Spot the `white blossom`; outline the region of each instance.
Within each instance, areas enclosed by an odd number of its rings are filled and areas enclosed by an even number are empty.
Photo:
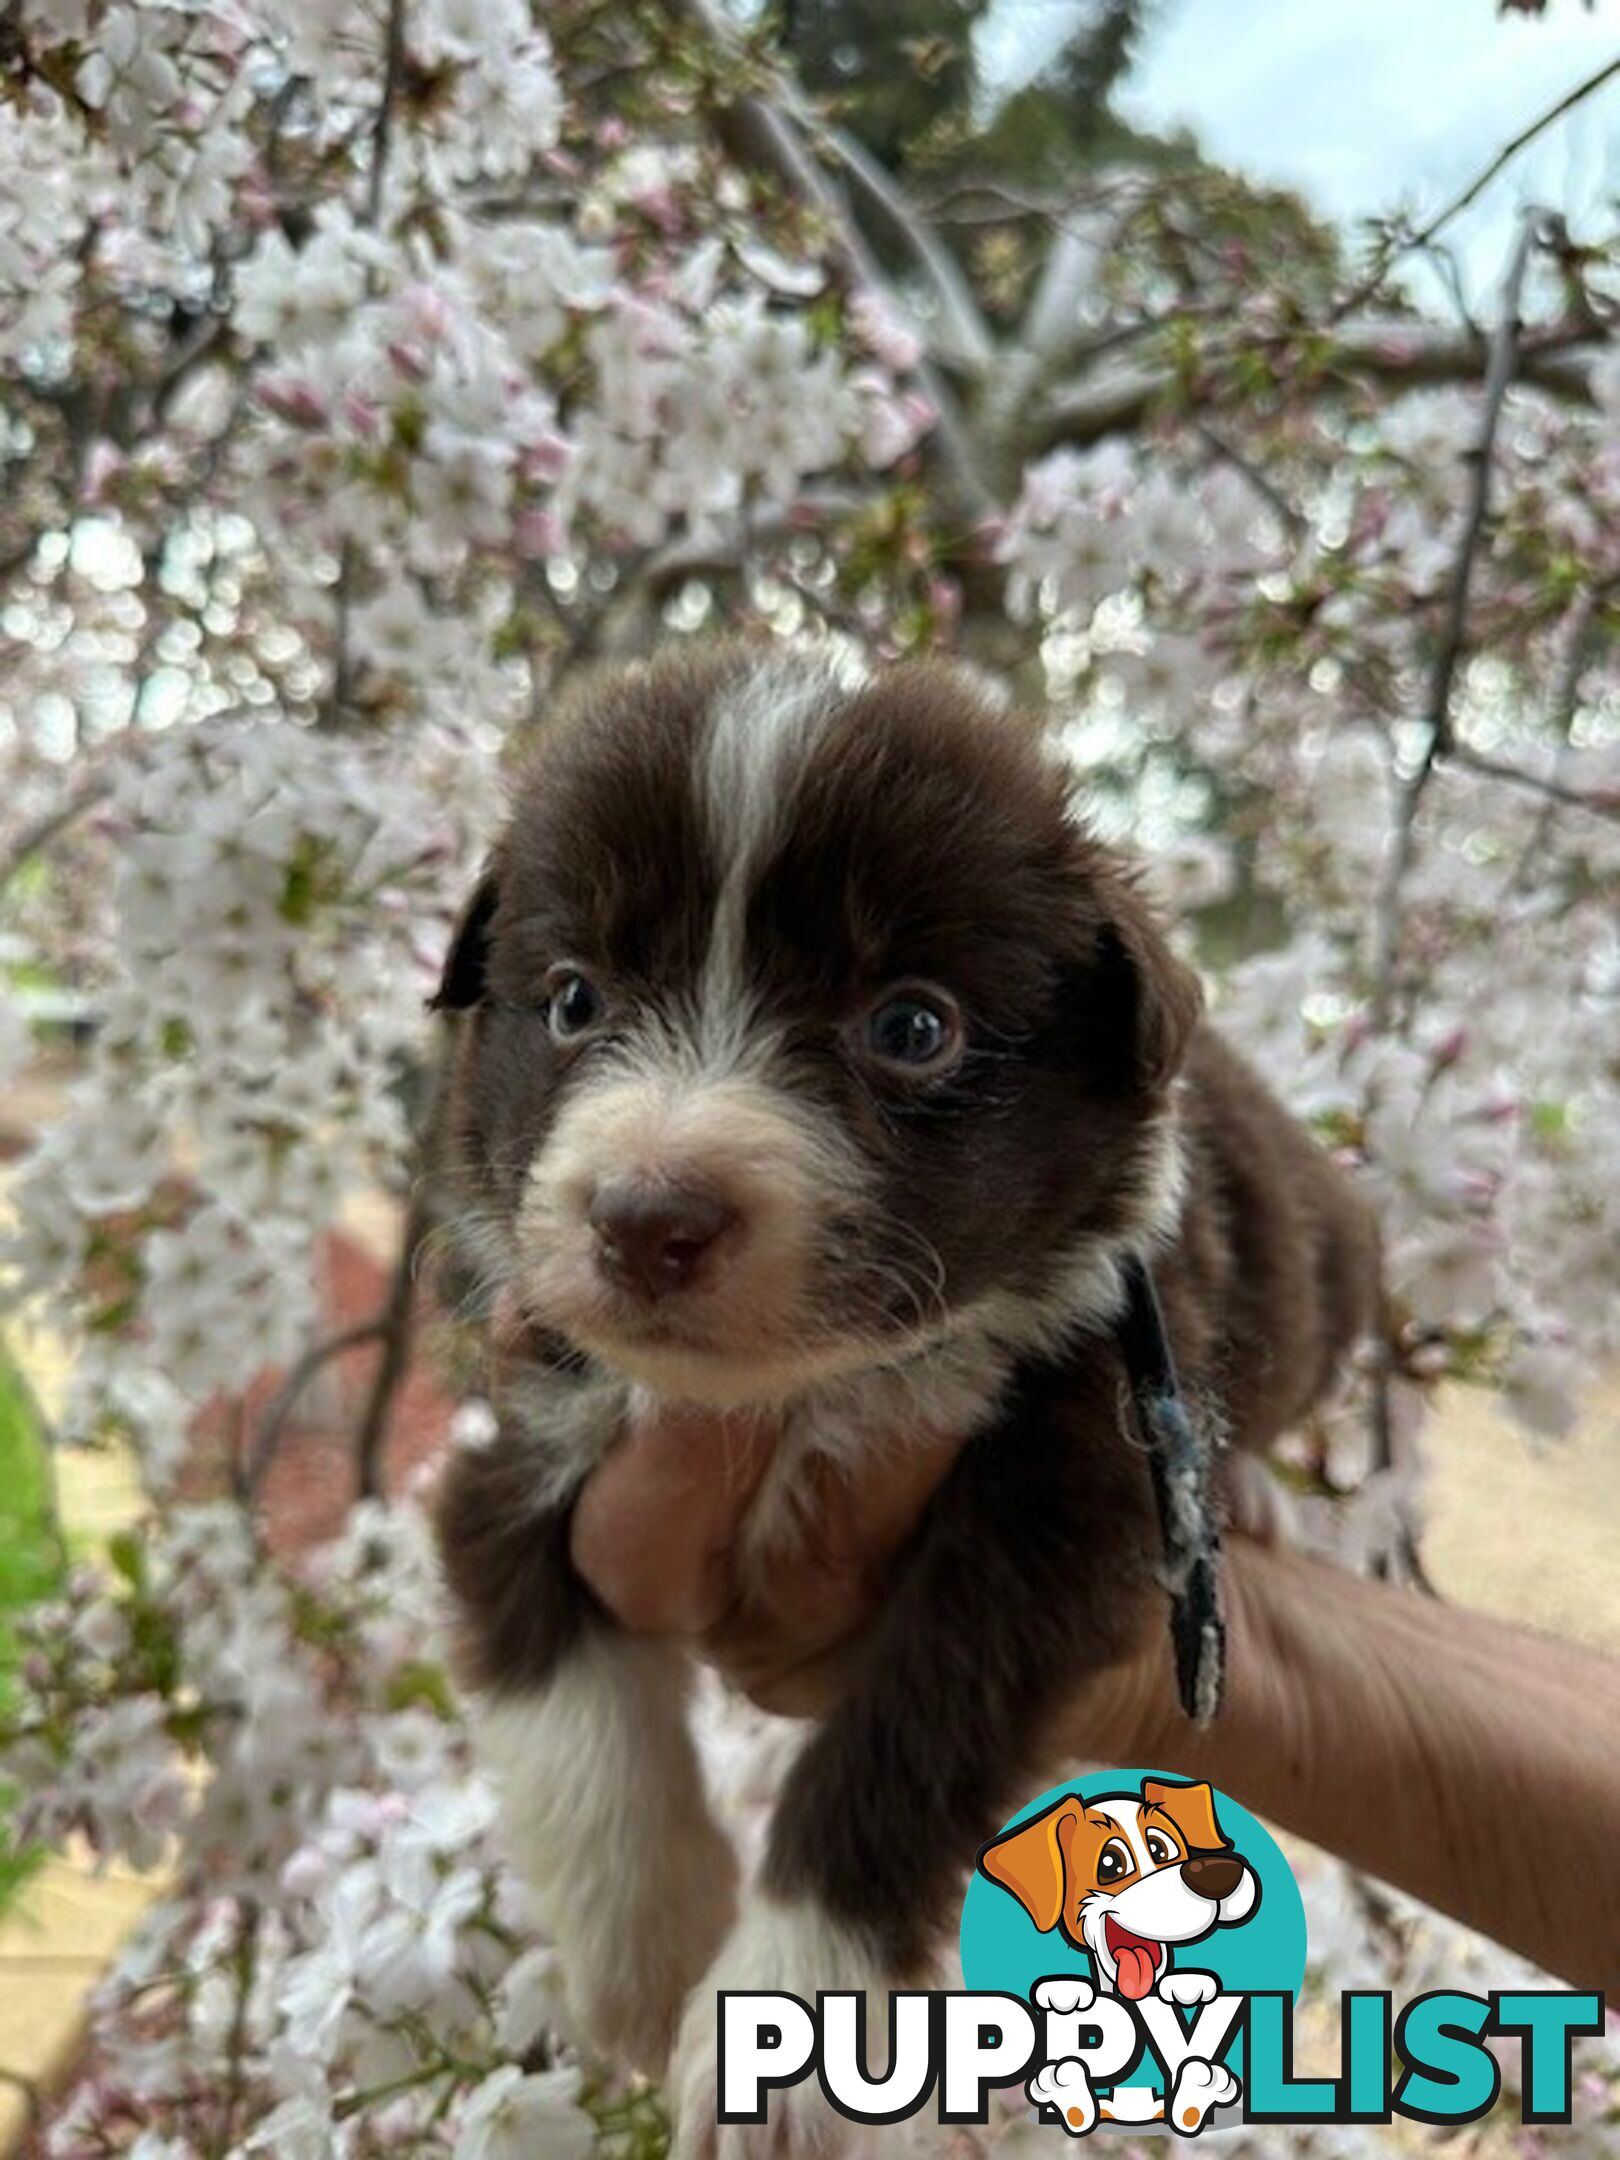
[[[556,2071],[526,2076],[514,2066],[506,2066],[484,2081],[463,2110],[455,2147],[455,2160],[528,2160],[542,2150],[549,2160],[582,2160],[594,2145],[594,2126],[577,2104],[578,2078],[572,2071]]]

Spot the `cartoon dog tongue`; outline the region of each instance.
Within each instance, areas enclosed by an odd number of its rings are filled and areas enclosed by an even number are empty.
[[[1156,1947],[1139,1938],[1126,1936],[1122,1931],[1114,1935],[1110,1945],[1115,1958],[1120,1992],[1128,1999],[1135,2001],[1147,1997],[1152,1991],[1157,1964]]]

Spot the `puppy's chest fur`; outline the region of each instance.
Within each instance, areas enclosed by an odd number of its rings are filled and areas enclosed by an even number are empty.
[[[733,1561],[739,1591],[746,1595],[764,1585],[774,1565],[801,1552],[827,1477],[857,1485],[863,1473],[906,1450],[941,1441],[968,1442],[995,1424],[1019,1358],[1013,1344],[981,1325],[935,1344],[903,1361],[810,1389],[795,1399],[747,1413],[768,1438],[769,1459],[741,1518]],[[537,1364],[520,1370],[508,1386],[504,1408],[526,1443],[535,1506],[567,1506],[613,1446],[636,1431],[681,1415],[688,1441],[710,1451],[699,1474],[726,1479],[732,1419],[685,1410],[605,1367],[555,1372]]]

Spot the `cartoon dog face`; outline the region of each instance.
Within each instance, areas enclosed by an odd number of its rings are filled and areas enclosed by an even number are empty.
[[[1173,1946],[1197,1942],[1218,1926],[1244,1922],[1259,1905],[1259,1878],[1220,1830],[1208,1783],[1181,1784],[1144,1778],[1139,1794],[1111,1794],[1088,1800],[1072,1794],[988,1844],[979,1855],[980,1872],[1016,1897],[1041,1932],[1057,1929],[1070,1944],[1089,1953],[1098,1984],[1136,2001],[1148,1996],[1165,1974]]]

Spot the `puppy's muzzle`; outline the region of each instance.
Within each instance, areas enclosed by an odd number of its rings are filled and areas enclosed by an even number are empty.
[[[1223,1854],[1193,1855],[1181,1863],[1180,1873],[1187,1887],[1200,1897],[1218,1903],[1235,1892],[1243,1878],[1243,1864],[1239,1859]]]
[[[587,1218],[594,1235],[594,1259],[601,1274],[616,1287],[650,1303],[698,1285],[712,1272],[727,1232],[740,1221],[737,1209],[718,1193],[687,1184],[615,1179],[599,1183],[588,1204]]]

